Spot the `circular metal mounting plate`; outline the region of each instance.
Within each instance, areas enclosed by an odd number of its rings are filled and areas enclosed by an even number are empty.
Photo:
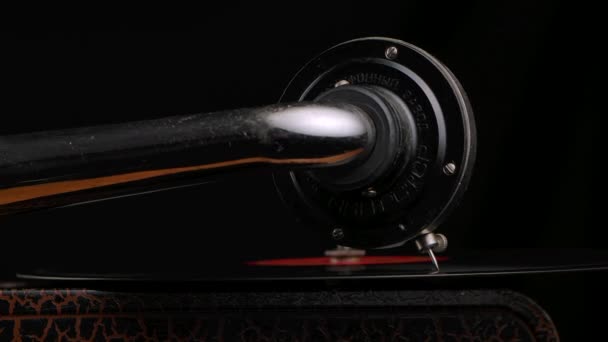
[[[469,181],[475,157],[475,127],[471,107],[459,82],[441,62],[420,48],[399,40],[372,37],[349,41],[338,45],[320,54],[301,69],[293,79],[281,98],[281,102],[310,101],[336,86],[351,85],[364,85],[380,87],[390,91],[401,99],[414,119],[418,139],[415,152],[407,165],[394,165],[395,173],[389,180],[367,185],[365,189],[360,189],[338,193],[325,188],[306,172],[281,172],[274,174],[277,187],[286,204],[296,210],[298,215],[315,226],[327,230],[327,236],[342,245],[367,248],[397,246],[421,234],[432,231],[440,224],[459,201]],[[337,239],[333,233],[337,228],[342,232]]]

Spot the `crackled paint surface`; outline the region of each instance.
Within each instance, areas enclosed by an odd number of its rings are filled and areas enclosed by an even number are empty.
[[[557,341],[558,337],[554,326],[543,310],[525,297],[509,291],[412,291],[359,293],[355,292],[334,293],[326,292],[278,293],[169,294],[140,294],[110,293],[78,289],[55,290],[16,290],[0,291],[0,341],[166,341],[407,341],[411,340],[442,341]]]

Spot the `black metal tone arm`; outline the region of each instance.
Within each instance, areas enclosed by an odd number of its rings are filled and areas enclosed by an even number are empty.
[[[310,102],[287,105],[274,105],[260,108],[240,109],[211,113],[169,117],[161,119],[120,124],[33,133],[0,137],[0,214],[78,202],[85,190],[87,200],[106,196],[109,192],[92,190],[122,184],[127,184],[177,174],[256,164],[286,165],[290,168],[304,167],[311,168],[335,166],[354,160],[373,145],[374,130],[371,121],[361,109],[347,103],[319,104]]]

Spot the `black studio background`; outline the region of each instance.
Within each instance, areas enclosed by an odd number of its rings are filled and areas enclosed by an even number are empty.
[[[266,104],[276,102],[293,74],[314,55],[338,43],[362,36],[388,36],[414,43],[442,60],[460,79],[472,102],[478,126],[478,156],[473,180],[463,202],[441,230],[449,235],[451,248],[552,247],[604,247],[608,234],[599,216],[604,149],[600,147],[601,116],[605,113],[603,71],[605,61],[603,24],[592,19],[593,7],[549,1],[462,1],[446,4],[418,1],[358,3],[307,2],[258,3],[260,2],[216,2],[216,9],[198,13],[197,21],[167,24],[153,30],[144,25],[104,25],[85,22],[62,27],[30,26],[0,33],[0,135],[117,122]],[[205,186],[105,202],[5,220],[2,225],[5,254],[18,257],[4,262],[7,269],[61,263],[111,270],[118,265],[144,269],[196,264],[200,257],[217,256],[228,259],[237,252],[257,258],[321,253],[326,246],[321,235],[289,226],[290,213],[283,209],[265,172],[256,170]],[[608,302],[600,291],[606,282],[590,275],[547,280],[522,281],[520,287],[551,312],[563,336],[576,336],[589,322],[574,314]],[[192,238],[193,234],[214,236],[209,241]]]

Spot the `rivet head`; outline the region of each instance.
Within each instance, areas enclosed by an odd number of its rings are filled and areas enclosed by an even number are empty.
[[[334,229],[333,230],[331,234],[332,236],[335,240],[340,240],[344,238],[344,231],[340,228],[336,228]]]
[[[389,46],[385,51],[385,57],[390,60],[394,60],[398,55],[398,51],[397,47],[393,46]]]
[[[350,83],[349,81],[345,80],[341,80],[337,82],[336,82],[334,86],[334,87],[338,87],[346,85],[349,85]]]
[[[447,163],[443,168],[443,172],[447,175],[452,175],[456,173],[456,166],[454,163],[450,162],[451,163]]]
[[[374,188],[370,187],[362,192],[363,197],[372,198],[377,196],[377,192]]]

